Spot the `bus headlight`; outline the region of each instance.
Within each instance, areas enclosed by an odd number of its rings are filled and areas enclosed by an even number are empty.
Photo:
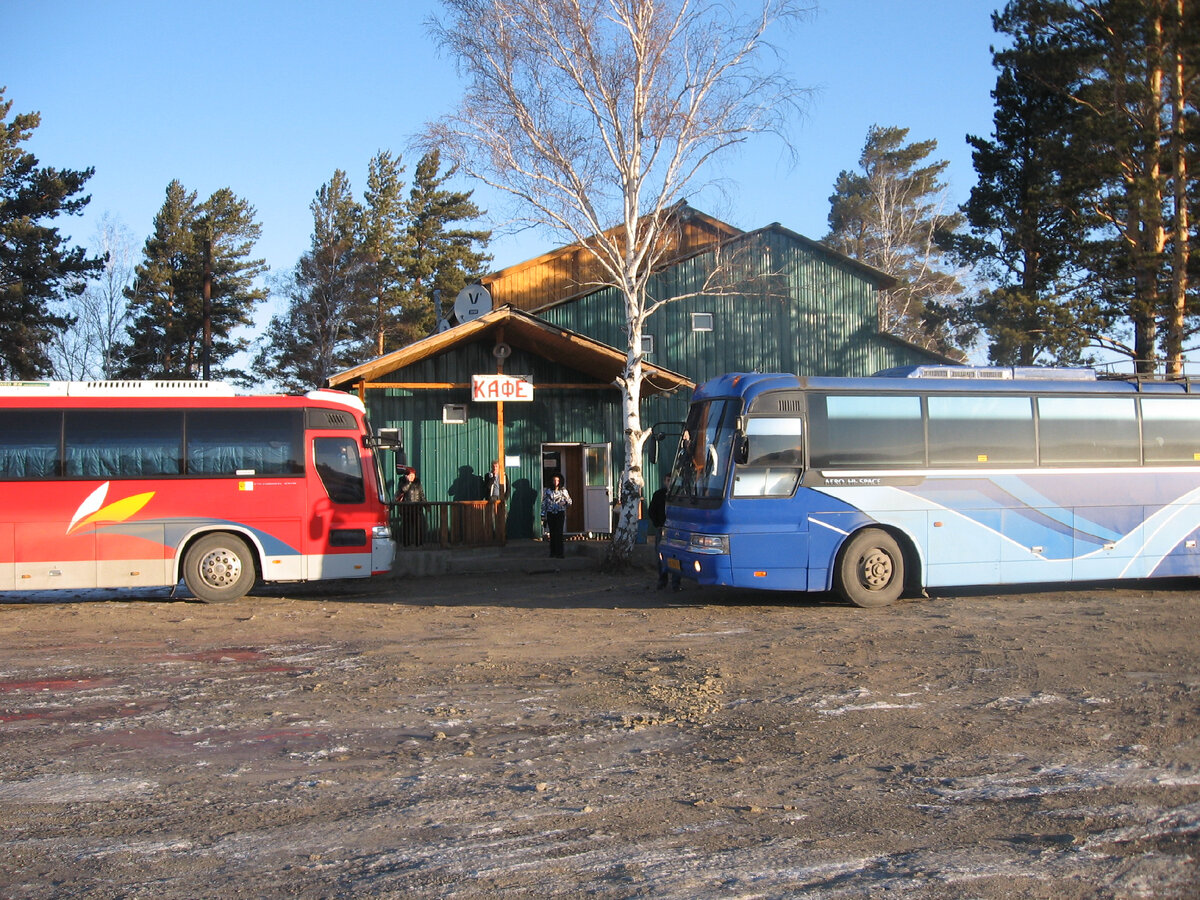
[[[724,535],[692,534],[689,541],[689,550],[697,553],[710,554],[728,554],[729,550],[728,543],[728,537]]]
[[[375,540],[386,540],[391,539],[391,531],[389,526],[385,525],[377,525],[372,527],[372,538]]]

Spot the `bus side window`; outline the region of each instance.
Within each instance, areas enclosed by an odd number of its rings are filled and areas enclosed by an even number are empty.
[[[66,411],[64,431],[65,454],[64,473],[68,476],[92,478],[138,478],[180,474],[182,463],[183,416],[181,412],[170,410],[129,410],[79,409]]]
[[[302,472],[302,417],[298,410],[192,410],[187,415],[187,452],[188,474],[201,476],[274,475],[298,474]]]
[[[919,466],[925,462],[925,436],[920,396],[888,393],[877,395],[810,394],[809,411],[810,464],[815,468],[874,466]]]
[[[1138,464],[1140,457],[1140,443],[1135,399],[1131,397],[1044,397],[1038,398],[1041,463],[1045,465],[1081,465]]]
[[[736,469],[733,492],[734,496],[790,496],[798,480],[803,461],[802,420],[797,417],[758,417],[747,420],[745,434],[739,439],[737,451],[742,462]]]
[[[927,398],[929,423],[929,464],[934,465],[962,465],[979,464],[1002,465],[1034,464],[1035,460],[1035,438],[1031,401],[1029,397],[1011,396],[931,395]]]
[[[1200,403],[1189,397],[1165,398],[1146,398],[1141,399],[1143,423],[1143,444],[1146,464],[1177,464],[1193,465],[1200,462]]]
[[[0,410],[0,480],[45,479],[58,477],[60,470],[58,455],[61,433],[62,413],[56,410]]]
[[[365,499],[365,489],[361,461],[356,442],[348,438],[319,437],[314,439],[314,460],[318,474],[331,500],[336,503],[362,503]]]

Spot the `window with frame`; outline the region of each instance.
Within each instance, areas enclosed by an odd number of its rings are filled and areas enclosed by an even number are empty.
[[[655,352],[655,340],[654,335],[644,334],[641,337],[641,352],[644,354],[650,354]]]
[[[1146,464],[1200,464],[1200,403],[1193,397],[1149,398],[1144,396],[1141,400],[1144,458]]]
[[[59,449],[62,425],[62,412],[58,410],[0,410],[0,479],[43,479],[57,477],[60,471]]]
[[[1016,396],[935,395],[927,397],[929,459],[930,465],[1031,465],[1035,463],[1035,433],[1031,398]]]
[[[232,410],[213,409],[209,410],[192,410],[187,413],[187,466],[189,475],[204,476],[231,476],[300,474],[304,471],[303,436],[303,412],[298,410],[246,409]]]
[[[178,475],[182,473],[183,447],[183,412],[176,410],[156,410],[70,409],[64,413],[64,437],[65,455],[63,473],[66,477],[99,478],[130,478]]]
[[[802,419],[798,416],[784,417],[754,417],[747,420],[744,437],[746,454],[746,462],[738,465],[735,471],[733,493],[734,497],[790,497],[796,486],[803,466]]]
[[[925,460],[924,424],[919,396],[896,394],[869,395],[813,394],[810,398],[809,437],[811,449],[811,465],[818,468],[859,467],[920,466]]]
[[[691,315],[691,330],[694,332],[711,332],[714,328],[714,314],[710,312],[693,312]]]
[[[1038,398],[1040,460],[1043,465],[1135,465],[1140,460],[1140,438],[1135,397],[1062,396]]]
[[[314,461],[317,472],[332,502],[342,504],[353,504],[365,502],[365,492],[363,471],[356,441],[350,438],[318,437],[313,440]]]

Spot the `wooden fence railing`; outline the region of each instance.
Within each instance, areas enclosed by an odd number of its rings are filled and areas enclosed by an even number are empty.
[[[409,503],[396,504],[392,509],[391,526],[398,550],[421,547],[486,546],[502,546],[506,543],[505,528],[506,511],[502,501],[468,501]]]

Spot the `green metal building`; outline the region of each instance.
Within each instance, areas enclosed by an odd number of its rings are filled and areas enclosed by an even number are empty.
[[[576,501],[567,522],[567,533],[610,532],[612,484],[623,465],[619,396],[611,380],[625,365],[624,306],[614,288],[590,289],[595,265],[587,250],[574,244],[484,277],[474,318],[333,377],[330,386],[359,391],[376,426],[401,428],[408,463],[418,470],[430,501],[481,499],[481,475],[502,455],[508,484],[508,538],[537,536],[539,488],[550,471],[562,471]],[[879,292],[894,284],[893,279],[776,224],[746,233],[683,205],[670,261],[653,278],[651,297],[675,299],[649,319],[642,343],[648,369],[642,402],[642,425],[682,421],[693,386],[729,371],[784,371],[808,375],[863,376],[892,366],[952,361],[879,330]],[[472,378],[501,374],[532,383],[532,400],[498,402],[472,393]],[[645,470],[648,486],[657,482],[653,465]]]

